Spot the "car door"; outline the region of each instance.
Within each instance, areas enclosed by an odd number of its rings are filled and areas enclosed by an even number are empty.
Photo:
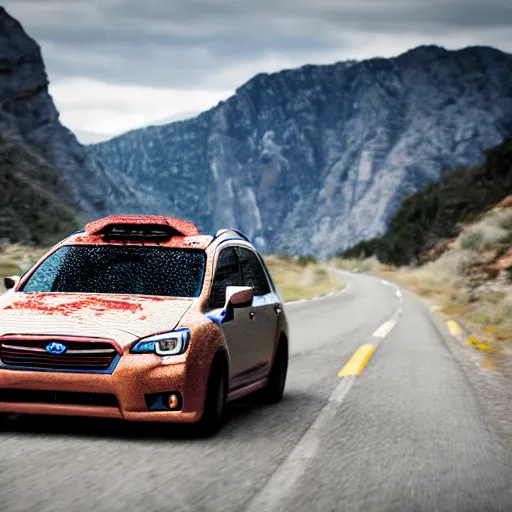
[[[274,293],[268,280],[264,269],[256,252],[249,248],[237,246],[235,250],[239,259],[244,286],[252,286],[254,295],[253,303],[250,309],[253,333],[250,349],[253,371],[267,374],[272,362],[278,324],[278,315],[280,311],[280,301],[278,296]]]
[[[251,348],[251,337],[253,333],[250,307],[234,308],[233,318],[222,323],[225,338],[230,358],[230,387],[237,387],[244,384],[247,380],[251,362],[250,352]],[[242,276],[239,261],[233,246],[222,248],[218,254],[208,305],[209,312],[220,312],[224,306],[227,286],[243,286]]]

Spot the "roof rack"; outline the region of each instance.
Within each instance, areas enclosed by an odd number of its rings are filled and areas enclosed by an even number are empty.
[[[114,240],[127,241],[137,241],[148,242],[152,241],[156,242],[168,240],[174,236],[179,236],[182,234],[170,227],[171,226],[149,225],[126,225],[118,226],[114,225],[103,228],[98,234],[103,236],[103,239],[107,242]]]
[[[218,239],[223,236],[226,236],[226,240],[237,239],[241,239],[246,241],[252,243],[250,239],[242,232],[236,229],[221,229],[216,232],[214,237],[210,243]]]
[[[251,242],[251,241],[244,233],[239,230],[235,229],[225,228],[227,229],[221,229],[216,233],[215,237],[219,236],[225,233],[235,233],[239,237],[249,242]]]
[[[79,229],[69,234],[62,239],[64,240],[78,234],[86,232],[85,231],[85,229],[81,228],[83,229]]]
[[[90,235],[105,235],[111,238],[119,238],[125,235],[140,237],[145,235],[154,236],[161,238],[165,236],[169,238],[173,236],[192,236],[200,234],[197,228],[193,223],[177,218],[164,216],[144,215],[111,215],[89,223],[84,228],[86,233]]]

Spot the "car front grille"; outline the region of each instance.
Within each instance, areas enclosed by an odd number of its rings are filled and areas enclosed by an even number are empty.
[[[54,391],[28,390],[14,389],[0,389],[0,402],[17,403],[31,403],[52,404],[73,405],[105,407],[119,407],[116,396],[111,394],[97,393],[74,392]]]
[[[75,341],[56,339],[35,339],[5,338],[0,340],[0,359],[3,364],[10,367],[23,367],[29,369],[96,372],[104,372],[109,370],[118,354],[114,346],[108,342],[88,341]],[[62,354],[49,353],[46,348],[52,341],[66,346],[66,351]]]

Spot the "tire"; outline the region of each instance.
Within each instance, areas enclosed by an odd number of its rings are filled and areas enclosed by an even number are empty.
[[[219,429],[223,423],[227,397],[227,373],[223,364],[216,360],[214,362],[208,382],[203,413],[201,418],[197,425],[197,432],[200,437],[209,437],[215,434]]]
[[[284,391],[288,365],[288,350],[285,342],[281,341],[278,346],[275,357],[269,377],[268,383],[266,385],[259,393],[259,398],[262,403],[267,404],[274,404],[279,402],[282,398]]]

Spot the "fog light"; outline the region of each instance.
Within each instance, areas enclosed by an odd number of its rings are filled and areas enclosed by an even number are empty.
[[[165,392],[150,394],[145,394],[145,400],[147,408],[151,411],[179,411],[182,407],[183,401],[182,397],[180,393],[176,391],[172,392]]]
[[[175,394],[170,394],[168,401],[169,408],[172,409],[177,409],[179,406],[179,397]]]

